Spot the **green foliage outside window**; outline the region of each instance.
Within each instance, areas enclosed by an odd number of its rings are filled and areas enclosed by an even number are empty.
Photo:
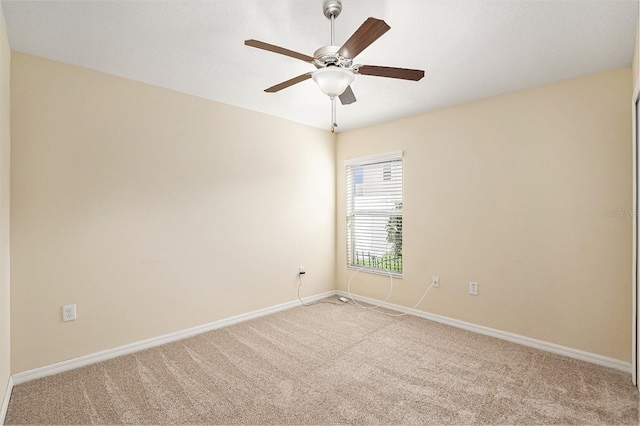
[[[391,253],[396,257],[402,258],[402,215],[393,215],[390,216],[386,226],[387,236],[387,241],[392,245],[392,249]],[[395,204],[395,211],[402,211],[402,203],[400,202]]]

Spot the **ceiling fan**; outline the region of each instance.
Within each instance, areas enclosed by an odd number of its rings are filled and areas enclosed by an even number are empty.
[[[369,17],[342,46],[335,46],[334,23],[335,19],[340,15],[342,8],[342,0],[324,0],[323,5],[323,13],[331,22],[331,44],[320,48],[315,51],[313,57],[281,47],[252,39],[245,41],[245,45],[277,53],[307,62],[315,66],[316,70],[298,76],[265,89],[265,92],[274,93],[311,78],[316,82],[323,93],[330,97],[332,102],[331,133],[337,126],[335,115],[335,98],[338,97],[343,105],[347,105],[357,101],[350,85],[354,80],[356,74],[417,81],[424,77],[424,70],[379,66],[353,64],[354,58],[391,28],[382,20]]]

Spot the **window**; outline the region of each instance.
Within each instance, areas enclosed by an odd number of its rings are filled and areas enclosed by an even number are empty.
[[[402,252],[402,151],[382,155],[353,159],[345,161],[347,177],[347,259],[348,267],[361,267],[372,272],[385,273],[389,272],[396,276],[402,276],[403,269]]]

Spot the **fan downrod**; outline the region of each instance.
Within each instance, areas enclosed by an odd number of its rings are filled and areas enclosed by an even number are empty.
[[[342,10],[342,4],[341,0],[325,0],[323,3],[323,11],[325,16],[329,19],[333,18],[337,18],[340,14]]]

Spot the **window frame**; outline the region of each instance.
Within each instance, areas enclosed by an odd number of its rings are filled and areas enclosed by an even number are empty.
[[[350,194],[355,194],[355,172],[354,179],[350,181],[349,176],[349,167],[353,168],[376,164],[384,163],[399,162],[401,171],[400,182],[400,204],[404,205],[404,177],[403,150],[386,153],[354,158],[344,160],[346,187],[345,205],[346,245],[346,261],[348,270],[358,270],[369,273],[388,276],[390,274],[395,278],[402,278],[404,273],[404,256],[402,256],[402,271],[389,270],[380,268],[361,266],[354,264],[355,243],[355,228],[350,227],[350,222],[358,215],[352,206],[354,200],[350,202]],[[386,171],[388,165],[382,164],[383,174],[380,179],[383,181],[388,181]],[[395,215],[403,218],[402,209],[400,213]]]

